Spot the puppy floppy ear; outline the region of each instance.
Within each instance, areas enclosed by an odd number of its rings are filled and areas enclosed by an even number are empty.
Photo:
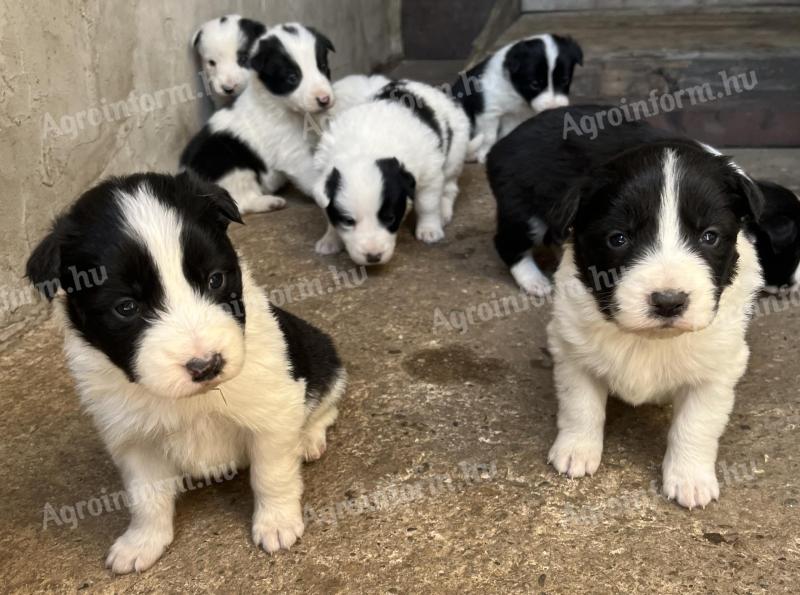
[[[334,166],[327,174],[320,177],[314,189],[314,197],[316,202],[320,208],[326,209],[333,201],[340,190],[342,183],[340,171]]]
[[[335,53],[335,48],[331,40],[326,36],[313,27],[306,27],[315,37],[322,46],[327,50]]]
[[[739,218],[759,222],[763,214],[765,206],[765,200],[763,194],[756,183],[728,156],[717,157],[723,161],[725,169],[725,185],[734,198],[734,211]]]
[[[249,64],[250,68],[258,72],[262,71],[271,57],[275,50],[274,41],[270,41],[274,38],[269,38],[265,39],[260,39],[253,47],[252,53],[249,57]]]
[[[61,247],[66,236],[69,225],[66,216],[61,216],[55,222],[50,231],[40,242],[32,252],[26,264],[26,276],[43,297],[49,301],[53,300],[58,290],[61,268]]]
[[[589,191],[590,183],[586,180],[581,180],[566,191],[561,199],[552,205],[547,217],[547,222],[550,238],[554,244],[561,244],[565,242],[569,236],[571,228],[575,221],[582,196]]]
[[[556,40],[559,47],[559,51],[579,65],[583,66],[583,52],[581,47],[571,36],[564,36],[552,35]]]
[[[191,38],[191,46],[193,50],[198,51],[199,49],[199,45],[202,35],[204,29],[200,28],[195,31]]]
[[[405,196],[408,200],[413,200],[415,196],[416,186],[416,181],[414,177],[396,157],[377,160],[377,164],[383,176],[385,181],[394,181],[397,187]]]
[[[231,222],[244,224],[236,202],[226,190],[217,185],[202,179],[190,170],[186,170],[177,176],[178,185],[184,185],[188,188],[190,193],[199,199],[207,201],[208,205],[213,208],[214,217],[225,231]]]
[[[798,229],[796,223],[791,219],[783,215],[777,215],[758,222],[758,228],[764,231],[769,238],[773,250],[777,255],[796,243],[798,235]]]

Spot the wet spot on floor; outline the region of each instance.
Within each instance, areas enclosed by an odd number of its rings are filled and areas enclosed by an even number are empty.
[[[500,358],[482,357],[463,346],[452,345],[443,347],[419,350],[413,353],[403,360],[402,366],[407,373],[420,380],[437,384],[461,383],[468,381],[483,385],[497,382],[506,376],[507,368],[506,364]]]

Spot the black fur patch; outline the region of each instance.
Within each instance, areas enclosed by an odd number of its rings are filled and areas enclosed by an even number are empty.
[[[549,69],[544,41],[537,39],[532,39],[519,42],[513,45],[506,54],[504,61],[504,67],[508,73],[512,85],[517,92],[528,103],[548,88],[548,79]]]
[[[239,47],[237,54],[237,61],[240,66],[245,67],[249,66],[249,58],[250,52],[255,42],[266,30],[265,26],[261,23],[247,18],[242,18],[239,22],[239,28],[243,35],[244,40],[243,44]]]
[[[307,322],[282,309],[272,305],[272,310],[278,322],[281,331],[286,341],[288,358],[292,369],[292,375],[295,380],[304,379],[306,383],[306,401],[319,401],[325,396],[341,373],[342,365],[332,340],[329,336]]]
[[[251,57],[250,66],[256,71],[259,78],[268,90],[275,95],[282,96],[289,95],[299,87],[303,76],[302,70],[286,49],[281,40],[273,35],[265,39],[261,39],[255,54]]]
[[[554,92],[568,95],[569,93],[575,66],[583,64],[583,53],[581,48],[572,38],[556,35],[552,35],[553,38],[558,48],[554,69],[552,75],[552,82]]]
[[[337,168],[333,168],[327,178],[325,185],[325,191],[328,198],[329,202],[326,208],[326,213],[331,224],[336,227],[346,224],[350,219],[348,215],[342,211],[336,201],[336,199],[341,188],[341,174]]]
[[[211,133],[208,126],[204,126],[192,139],[183,152],[180,158],[180,164],[192,170],[202,177],[212,181],[217,181],[227,174],[236,169],[251,169],[259,179],[269,171],[263,160],[243,141],[231,134],[226,132]]]
[[[283,25],[282,28],[284,31],[293,35],[299,35],[299,31],[298,30],[295,26],[291,25]]]
[[[335,52],[335,47],[329,38],[312,27],[306,27],[315,36],[315,53],[317,66],[320,72],[323,73],[330,81],[331,73],[328,61],[328,52]]]
[[[474,127],[477,116],[483,113],[484,109],[484,99],[482,85],[482,78],[489,59],[486,59],[464,73],[462,73],[452,86],[452,97],[461,104],[469,118],[474,134]]]
[[[756,181],[765,199],[765,210],[757,224],[751,224],[750,228],[756,239],[756,244],[766,284],[777,287],[792,285],[800,280],[793,278],[800,264],[800,201],[794,193],[780,185],[765,181]]]
[[[91,345],[102,352],[133,381],[137,379],[133,364],[141,337],[164,304],[164,290],[157,268],[145,246],[126,230],[118,194],[134,194],[143,184],[163,203],[178,211],[185,226],[181,238],[185,256],[198,280],[201,269],[222,266],[230,271],[233,289],[241,293],[238,262],[232,245],[225,232],[228,222],[241,219],[235,204],[225,190],[185,173],[178,176],[143,174],[109,179],[83,194],[69,210],[56,221],[52,231],[35,249],[27,264],[27,275],[33,284],[39,286],[49,280],[57,279],[66,294],[69,323]],[[139,313],[125,319],[115,310],[122,300],[134,299]],[[239,320],[244,325],[244,310],[242,305]]]
[[[434,111],[423,98],[409,90],[403,81],[392,81],[386,85],[376,94],[375,99],[396,102],[408,108],[415,116],[435,133],[439,141],[440,148],[444,146],[444,139],[442,130]]]
[[[407,200],[414,200],[416,184],[415,179],[396,158],[384,158],[376,161],[376,165],[380,170],[383,178],[382,201],[378,214],[378,218],[382,225],[392,233],[396,233],[403,219],[407,206]]]

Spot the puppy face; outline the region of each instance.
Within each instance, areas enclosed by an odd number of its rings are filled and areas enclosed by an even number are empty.
[[[592,173],[589,180],[572,192],[564,204],[574,225],[575,260],[582,282],[593,294],[598,307],[605,316],[626,330],[683,332],[703,329],[713,321],[721,295],[735,277],[738,256],[736,245],[744,218],[758,219],[763,207],[763,198],[755,184],[724,156],[716,156],[688,143],[659,143],[628,151]]]
[[[558,107],[569,105],[568,95],[575,65],[582,64],[583,55],[580,46],[570,38],[547,34],[521,41],[513,45],[506,54],[504,65],[514,88],[530,105],[533,110],[537,112]]]
[[[318,204],[325,209],[329,221],[337,230],[351,259],[359,265],[383,264],[391,259],[395,246],[397,232],[406,212],[408,200],[413,200],[416,182],[414,178],[395,157],[376,160],[350,160],[330,169],[322,179],[315,193]]]
[[[128,379],[169,400],[195,395],[237,375],[243,365],[245,312],[242,297],[242,279],[238,258],[225,232],[229,221],[241,221],[235,203],[224,190],[183,173],[178,177],[155,174],[142,174],[106,181],[83,195],[34,251],[27,265],[28,276],[37,286],[47,279],[59,279],[62,290],[57,298],[63,301],[71,328],[124,372]],[[73,271],[103,270],[105,279],[101,284],[82,283]]]
[[[314,113],[329,109],[334,103],[334,97],[330,79],[330,69],[328,63],[328,52],[334,51],[334,46],[329,39],[315,30],[296,23],[272,27],[256,44],[251,60],[251,65],[269,92],[285,101],[291,110],[298,112]]]
[[[774,183],[759,180],[757,183],[765,198],[765,207],[763,215],[757,225],[753,226],[760,261],[763,269],[766,286],[771,291],[776,291],[780,288],[791,288],[800,283],[800,223],[800,201],[792,191]]]
[[[192,44],[200,58],[205,75],[215,93],[221,96],[235,97],[241,93],[247,85],[250,75],[249,62],[249,51],[255,39],[264,33],[265,27],[260,23],[234,15],[227,15],[206,23],[193,35]]]

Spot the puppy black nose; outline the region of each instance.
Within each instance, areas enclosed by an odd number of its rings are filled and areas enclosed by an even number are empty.
[[[316,97],[316,100],[320,107],[325,107],[329,105],[330,103],[330,97],[329,95],[326,95],[322,96]]]
[[[368,253],[367,252],[366,257],[367,262],[371,264],[375,264],[380,262],[382,257],[382,253]]]
[[[184,365],[189,372],[194,382],[203,382],[211,380],[219,375],[225,365],[225,361],[219,353],[215,353],[209,359],[193,358]]]
[[[229,95],[234,93],[235,89],[235,87],[222,86],[223,92]]]
[[[685,312],[688,306],[689,300],[689,296],[685,291],[671,291],[655,292],[650,295],[650,301],[654,314],[660,317],[667,318],[673,318],[679,316]]]

